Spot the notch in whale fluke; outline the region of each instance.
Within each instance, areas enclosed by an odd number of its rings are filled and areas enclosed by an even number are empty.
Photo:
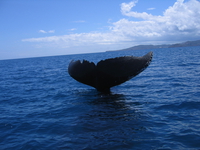
[[[102,60],[95,65],[93,62],[90,62],[86,60],[81,61],[79,60],[75,61],[71,61],[68,67],[68,72],[71,77],[78,81],[82,83],[93,87],[97,89],[98,91],[103,92],[109,92],[111,87],[121,84],[129,80],[134,77],[140,73],[149,66],[153,56],[153,52],[150,52],[145,55],[141,57],[130,56],[126,56],[107,59],[106,60]]]

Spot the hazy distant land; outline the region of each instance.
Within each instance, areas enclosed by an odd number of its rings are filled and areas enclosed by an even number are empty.
[[[167,48],[182,47],[187,47],[196,46],[200,46],[200,40],[196,40],[198,41],[189,41],[181,43],[171,44],[155,45],[139,45],[124,49],[118,50],[109,50],[112,51],[124,51],[133,50],[137,50],[152,49]]]

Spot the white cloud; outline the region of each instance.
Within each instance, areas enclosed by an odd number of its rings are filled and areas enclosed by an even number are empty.
[[[78,30],[75,28],[72,28],[68,30],[73,31]]]
[[[126,13],[131,11],[132,7],[134,7],[138,1],[139,0],[134,0],[136,1],[132,1],[128,3],[122,3],[121,6],[121,12],[122,14],[126,14]]]
[[[122,38],[123,37],[119,35],[115,36],[115,35],[117,35],[112,32],[108,33],[88,33],[72,34],[60,36],[53,36],[38,38],[34,38],[24,39],[21,41],[28,42],[54,42],[58,44],[64,43],[61,45],[64,47],[76,46],[87,45],[99,44],[102,45],[115,44],[116,42],[127,41],[126,37]]]
[[[121,13],[126,16],[137,18],[147,19],[148,18],[152,17],[152,15],[145,12],[140,13],[132,11],[131,10],[136,4],[138,1],[138,0],[134,1],[132,1],[128,3],[122,3],[121,6]]]
[[[175,40],[186,40],[184,39],[190,40],[190,38],[200,38],[200,2],[196,0],[191,0],[187,2],[184,2],[184,0],[177,0],[174,5],[165,10],[165,11],[162,16],[156,16],[149,14],[145,12],[139,13],[140,12],[135,12],[131,10],[134,5],[131,2],[127,4],[126,8],[122,5],[121,8],[122,13],[126,16],[144,19],[141,21],[131,21],[126,19],[122,19],[114,23],[112,30],[117,32],[121,32],[126,35],[132,37],[132,39],[137,40],[137,39],[151,41],[151,40],[155,41],[159,41],[164,40],[162,41]]]
[[[47,33],[47,32],[43,30],[39,30],[39,33]]]
[[[56,30],[51,30],[47,31],[43,30],[39,30],[39,33],[54,33],[55,31]]]
[[[132,44],[132,45],[150,43],[155,44],[164,42],[169,41],[174,42],[187,40],[191,40],[195,39],[200,38],[200,2],[196,0],[190,0],[186,2],[183,0],[177,0],[174,4],[165,10],[162,15],[153,15],[146,12],[138,12],[134,11],[134,7],[137,3],[137,1],[132,1],[128,3],[121,3],[121,12],[125,17],[116,22],[112,23],[112,25],[107,33],[102,33],[98,32],[88,33],[70,34],[61,36],[53,36],[38,38],[34,38],[24,39],[21,41],[32,42],[41,42],[41,44],[45,42],[49,43],[54,44],[60,47],[67,47],[93,45],[115,45],[124,44],[124,47],[127,47],[127,43]],[[139,18],[143,20],[137,21],[133,21],[132,18]],[[46,31],[40,30],[41,33],[47,33]],[[127,15],[130,18],[125,19]]]
[[[156,8],[151,7],[153,8],[149,8],[146,10],[154,10]]]

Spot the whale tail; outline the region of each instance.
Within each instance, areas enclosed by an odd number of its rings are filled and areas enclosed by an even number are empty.
[[[90,62],[86,60],[81,61],[79,60],[75,61],[71,61],[68,67],[68,72],[71,77],[80,82],[93,87],[102,92],[110,91],[110,88],[117,85],[121,84],[129,80],[134,77],[140,73],[149,66],[153,56],[153,52],[150,52],[145,55],[141,57],[128,56],[112,58],[104,60],[102,60],[95,65],[93,62]]]

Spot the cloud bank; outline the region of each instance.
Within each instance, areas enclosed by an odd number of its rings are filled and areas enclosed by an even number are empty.
[[[121,3],[121,13],[125,17],[116,22],[113,22],[109,29],[109,31],[105,33],[96,32],[90,33],[83,33],[71,34],[59,36],[50,36],[39,38],[31,38],[21,40],[27,42],[33,42],[48,43],[55,44],[60,47],[64,48],[76,46],[97,45],[114,45],[118,44],[125,45],[130,42],[132,45],[149,43],[153,44],[164,43],[168,42],[169,43],[188,40],[194,40],[200,38],[200,2],[196,0],[190,0],[186,2],[183,0],[178,0],[171,6],[164,11],[162,15],[153,15],[149,13],[145,12],[138,12],[134,11],[134,7],[138,1],[137,0],[127,3]],[[40,30],[42,33],[46,33],[46,31]],[[139,19],[139,21],[135,21],[135,18]]]

